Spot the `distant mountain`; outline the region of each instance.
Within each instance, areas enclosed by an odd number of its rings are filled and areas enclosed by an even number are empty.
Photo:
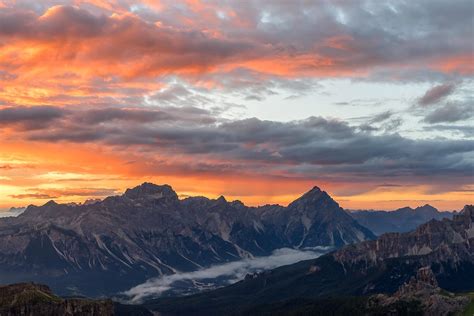
[[[229,202],[223,197],[213,200],[202,197],[193,197],[180,200],[170,186],[145,183],[118,196],[109,197],[101,201],[79,205],[63,205],[51,201],[40,207],[30,206],[18,217],[0,219],[0,281],[9,283],[31,281],[48,284],[59,294],[109,295],[128,289],[152,277],[174,273],[178,271],[192,271],[215,264],[234,261],[254,256],[265,256],[280,248],[327,247],[338,247],[352,243],[374,238],[371,232],[359,224],[323,191],[316,187],[288,206],[268,205],[261,207],[248,207],[238,201]]]
[[[384,234],[376,240],[363,242],[345,247],[341,249],[313,260],[305,261],[249,276],[244,280],[230,286],[205,293],[179,298],[166,298],[149,301],[146,306],[167,315],[216,315],[229,313],[240,314],[263,305],[270,308],[279,305],[283,310],[285,305],[298,300],[306,304],[308,300],[320,300],[319,303],[333,306],[337,300],[349,296],[366,296],[378,293],[394,294],[405,284],[410,284],[412,278],[417,276],[421,268],[429,269],[433,273],[433,277],[442,289],[455,292],[474,291],[474,206],[466,206],[461,213],[452,219],[432,220],[411,232],[405,233],[392,233]]]
[[[362,225],[368,228],[377,235],[389,232],[407,232],[413,230],[420,225],[434,219],[440,220],[444,218],[451,218],[456,213],[452,212],[440,212],[429,204],[413,209],[409,207],[400,208],[394,211],[384,211],[360,210],[350,211],[351,216],[355,219]]]

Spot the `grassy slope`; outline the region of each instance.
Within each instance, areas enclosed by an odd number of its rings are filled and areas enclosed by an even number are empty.
[[[467,296],[471,299],[471,300],[470,304],[467,306],[463,313],[460,314],[463,316],[473,316],[474,314],[474,292],[473,292],[465,294]]]

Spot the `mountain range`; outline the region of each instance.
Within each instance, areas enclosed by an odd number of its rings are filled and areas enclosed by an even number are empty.
[[[401,296],[421,271],[428,271],[441,289],[456,292],[474,291],[474,206],[467,206],[458,214],[454,215],[453,219],[432,220],[407,233],[387,233],[374,240],[370,240],[347,246],[313,260],[309,260],[267,271],[250,275],[243,280],[227,287],[195,295],[178,298],[165,298],[149,301],[146,306],[165,315],[216,315],[223,314],[262,315],[258,311],[275,309],[279,305],[282,311],[292,306],[296,309],[301,307],[309,300],[318,300],[316,305],[321,306],[327,304],[335,309],[340,302],[346,303],[350,301],[347,297],[357,297],[355,305],[362,304],[359,298],[380,293],[386,293]],[[410,306],[402,306],[406,312],[410,310]],[[385,301],[394,302],[393,298],[384,298]],[[365,311],[368,307],[364,304],[361,312]],[[428,303],[418,300],[418,305]],[[362,302],[367,305],[371,299]],[[274,310],[274,314],[278,314],[279,310]],[[382,315],[375,310],[374,314]],[[382,314],[390,312],[386,309]],[[379,302],[380,307],[385,303]],[[355,306],[351,305],[349,310]]]
[[[351,216],[357,220],[362,225],[368,228],[377,235],[389,232],[408,232],[415,229],[420,225],[434,219],[440,220],[444,218],[451,218],[456,213],[447,211],[441,212],[432,206],[427,204],[426,205],[415,208],[406,207],[391,211],[358,210],[350,211]]]
[[[82,204],[59,204],[51,201],[39,207],[30,206],[18,216],[0,219],[0,278],[3,283],[30,281],[46,283],[59,295],[83,295],[94,296],[109,295],[126,290],[153,277],[185,271],[194,271],[212,265],[258,256],[265,256],[280,248],[337,247],[376,238],[372,232],[358,223],[325,192],[316,187],[285,207],[277,205],[267,205],[259,207],[249,207],[238,201],[229,202],[223,197],[212,199],[201,197],[192,197],[181,200],[169,185],[144,184],[127,190],[124,194]]]

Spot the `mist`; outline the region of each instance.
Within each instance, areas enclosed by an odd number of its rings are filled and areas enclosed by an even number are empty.
[[[158,297],[168,293],[189,294],[234,283],[244,278],[246,274],[258,272],[271,269],[305,260],[314,259],[329,251],[329,248],[316,247],[318,248],[300,250],[285,248],[275,250],[270,256],[249,258],[238,261],[216,265],[203,269],[191,272],[186,272],[163,276],[151,279],[142,284],[138,285],[123,293],[128,297],[129,302],[134,303],[139,303],[147,298]]]
[[[19,208],[1,209],[0,210],[0,218],[9,217],[14,217],[18,216],[23,213],[26,209],[25,207],[21,207]]]

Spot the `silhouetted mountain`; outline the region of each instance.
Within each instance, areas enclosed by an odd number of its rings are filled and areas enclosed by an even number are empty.
[[[324,192],[315,188],[287,207],[275,205],[256,208],[246,206],[239,201],[229,202],[222,197],[214,200],[198,196],[180,200],[170,186],[145,183],[118,196],[109,197],[101,201],[79,205],[64,205],[51,201],[40,207],[30,206],[19,217],[0,219],[0,279],[4,282],[34,281],[49,284],[58,294],[78,294],[93,295],[110,294],[125,290],[150,278],[179,271],[193,271],[210,265],[238,260],[249,257],[269,255],[273,250],[284,247],[294,248],[323,246],[336,247],[373,238],[373,233],[361,226]]]
[[[394,211],[384,211],[362,210],[350,211],[351,216],[355,219],[362,225],[368,228],[377,235],[389,232],[408,232],[425,223],[433,219],[440,220],[444,218],[451,218],[456,213],[452,212],[440,212],[440,211],[428,204],[414,209],[408,207],[401,208]]]
[[[363,242],[345,247],[341,249],[313,260],[304,261],[254,275],[230,286],[205,293],[179,298],[165,298],[147,302],[148,307],[168,315],[200,315],[239,314],[256,308],[263,304],[268,307],[279,305],[284,309],[285,302],[297,300],[318,300],[322,303],[329,298],[352,296],[365,296],[377,293],[386,293],[391,294],[408,289],[412,278],[417,276],[420,268],[430,269],[439,286],[443,289],[455,292],[465,292],[474,290],[474,206],[466,206],[459,215],[455,215],[453,219],[433,220],[408,233],[392,233],[384,234],[376,240]],[[336,300],[325,303],[334,306]],[[354,307],[362,302],[356,300]],[[367,305],[364,300],[362,310]],[[404,289],[403,284],[408,284]]]

